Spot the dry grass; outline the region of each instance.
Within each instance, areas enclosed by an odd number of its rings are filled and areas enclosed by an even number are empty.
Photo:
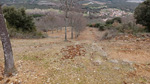
[[[80,37],[79,38],[75,40],[71,40],[68,42],[64,42],[63,38],[63,34],[60,30],[58,33],[54,34],[48,33],[52,37],[57,36],[57,38],[34,39],[13,39],[11,40],[13,48],[15,61],[18,72],[16,76],[8,78],[4,78],[3,80],[0,80],[0,83],[2,84],[7,81],[8,83],[9,84],[20,84],[18,83],[25,84],[149,84],[150,82],[150,77],[141,75],[138,71],[142,71],[147,70],[147,74],[149,71],[149,65],[141,65],[133,62],[133,63],[122,61],[121,57],[117,60],[116,61],[117,57],[115,59],[116,54],[119,57],[118,54],[113,53],[122,52],[115,49],[114,50],[111,48],[122,48],[122,46],[118,45],[114,46],[111,44],[116,44],[118,43],[106,41],[98,42],[98,40],[93,38],[97,37],[95,36],[93,37],[93,33],[97,31],[92,29],[88,29],[90,30],[82,33],[83,34],[88,35],[88,36]],[[0,66],[4,65],[3,64],[4,59],[3,58],[2,45],[0,45]],[[69,56],[73,56],[73,58],[69,59],[68,58],[64,58],[69,52]],[[81,54],[75,54],[74,52],[78,52],[79,53],[81,50]],[[92,40],[86,38],[88,37],[92,37]],[[81,48],[77,49],[79,48],[75,46],[81,46]],[[94,40],[96,41],[94,43],[93,40]],[[69,47],[67,46],[71,46],[71,48]],[[131,59],[126,58],[129,60]],[[106,52],[104,50],[105,48]],[[112,53],[112,58],[111,56]]]

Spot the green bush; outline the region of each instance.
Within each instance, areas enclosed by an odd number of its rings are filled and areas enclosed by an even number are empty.
[[[104,31],[105,30],[105,26],[104,25],[100,25],[102,26],[99,26],[99,31]]]
[[[98,23],[94,24],[95,29],[96,28],[98,28],[102,25],[99,23]]]
[[[36,31],[35,25],[34,24],[33,19],[30,15],[29,17],[25,12],[25,9],[23,8],[16,9],[15,7],[4,7],[3,10],[4,16],[9,25],[14,28],[18,31],[20,31],[20,30],[24,32],[31,32]]]
[[[86,26],[93,27],[93,24],[89,24]]]
[[[117,17],[110,20],[107,20],[106,23],[108,25],[113,24],[116,20],[118,23],[122,23],[122,21],[120,17]]]
[[[113,20],[112,18],[113,24],[116,20],[118,23],[122,23],[122,21],[120,17],[115,17]]]
[[[107,25],[112,24],[113,24],[113,20],[107,20],[106,23]]]
[[[92,27],[100,29],[98,30],[100,31],[104,31],[105,30],[105,26],[104,25],[100,23],[95,23],[97,24],[90,24],[87,26]]]

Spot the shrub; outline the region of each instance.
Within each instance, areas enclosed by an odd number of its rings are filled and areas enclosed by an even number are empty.
[[[93,25],[91,24],[87,25],[90,27],[93,27]]]
[[[113,19],[112,18],[113,24],[116,20],[118,23],[122,23],[122,22],[120,17],[117,17]]]
[[[9,25],[14,28],[18,31],[20,31],[20,30],[24,32],[31,32],[36,31],[35,25],[34,24],[33,19],[30,15],[29,17],[25,12],[25,9],[23,8],[17,9],[14,7],[4,7],[3,10],[4,16]]]
[[[87,26],[92,27],[100,29],[98,30],[100,31],[104,31],[105,30],[105,26],[104,25],[100,23],[95,23],[97,24],[90,24]]]
[[[105,26],[104,25],[100,25],[102,26],[99,26],[99,31],[104,31],[105,30]]]
[[[142,32],[144,32],[144,28],[141,27],[134,23],[130,23],[132,22],[125,24],[121,24],[115,28],[119,31],[119,32],[132,34],[136,34]]]
[[[96,23],[94,26],[96,28],[98,28],[102,25],[100,23]]]
[[[113,24],[116,20],[118,23],[122,23],[121,18],[119,17],[117,17],[110,20],[107,20],[106,23],[108,25]]]
[[[107,20],[106,23],[107,25],[112,24],[113,24],[113,20]]]

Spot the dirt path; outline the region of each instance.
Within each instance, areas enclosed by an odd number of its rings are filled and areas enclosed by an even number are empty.
[[[92,28],[86,28],[85,31],[83,31],[77,39],[78,40],[83,40],[96,41],[97,39],[94,33],[96,31],[98,31],[96,29]]]
[[[115,59],[120,60],[131,62],[142,63],[146,64],[150,63],[150,49],[149,51],[150,47],[150,46],[149,42],[144,41],[140,42],[131,41],[125,40],[127,41],[119,40],[114,40],[116,39],[108,40],[100,41],[100,40],[104,35],[106,31],[98,31],[98,29],[92,28],[86,28],[85,31],[83,31],[80,35],[77,40],[79,41],[83,41],[84,40],[85,42],[89,42],[98,44],[99,46],[104,48],[107,53],[109,54],[109,58],[111,59]],[[130,38],[131,37],[127,38],[130,39]],[[132,40],[134,40],[133,38]]]
[[[95,28],[90,28],[88,27],[84,30],[86,31],[83,31],[77,39],[79,41],[83,41],[84,40],[94,42],[98,42],[96,43],[100,42],[100,41],[104,35],[106,31],[101,31],[101,32],[97,30],[99,29]]]

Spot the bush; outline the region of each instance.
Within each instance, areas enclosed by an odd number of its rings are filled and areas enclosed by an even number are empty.
[[[113,20],[107,20],[106,23],[108,25],[113,24]]]
[[[104,31],[105,30],[105,26],[100,23],[95,23],[97,24],[90,24],[87,26],[92,27],[100,29],[98,30],[100,31]]]
[[[113,24],[116,20],[118,23],[122,23],[122,22],[120,17],[117,17],[113,19],[112,18]]]
[[[118,23],[122,23],[121,18],[119,17],[117,17],[110,20],[107,20],[106,23],[108,25],[113,24],[116,20]]]
[[[130,23],[132,22],[125,24],[121,24],[115,28],[119,31],[119,32],[132,34],[136,34],[142,32],[144,32],[144,28],[141,27],[134,23]]]
[[[99,31],[104,31],[105,30],[105,26],[104,25],[100,25],[102,26],[99,26]]]
[[[17,9],[14,7],[4,7],[3,10],[4,16],[10,27],[11,26],[13,29],[14,27],[17,31],[21,31],[20,30],[24,32],[31,32],[36,31],[35,25],[34,24],[33,19],[30,15],[29,17],[25,12],[25,9],[23,8]]]
[[[95,29],[96,28],[98,28],[102,25],[99,23],[98,23],[94,24]]]
[[[93,27],[93,24],[89,24],[86,26]]]

